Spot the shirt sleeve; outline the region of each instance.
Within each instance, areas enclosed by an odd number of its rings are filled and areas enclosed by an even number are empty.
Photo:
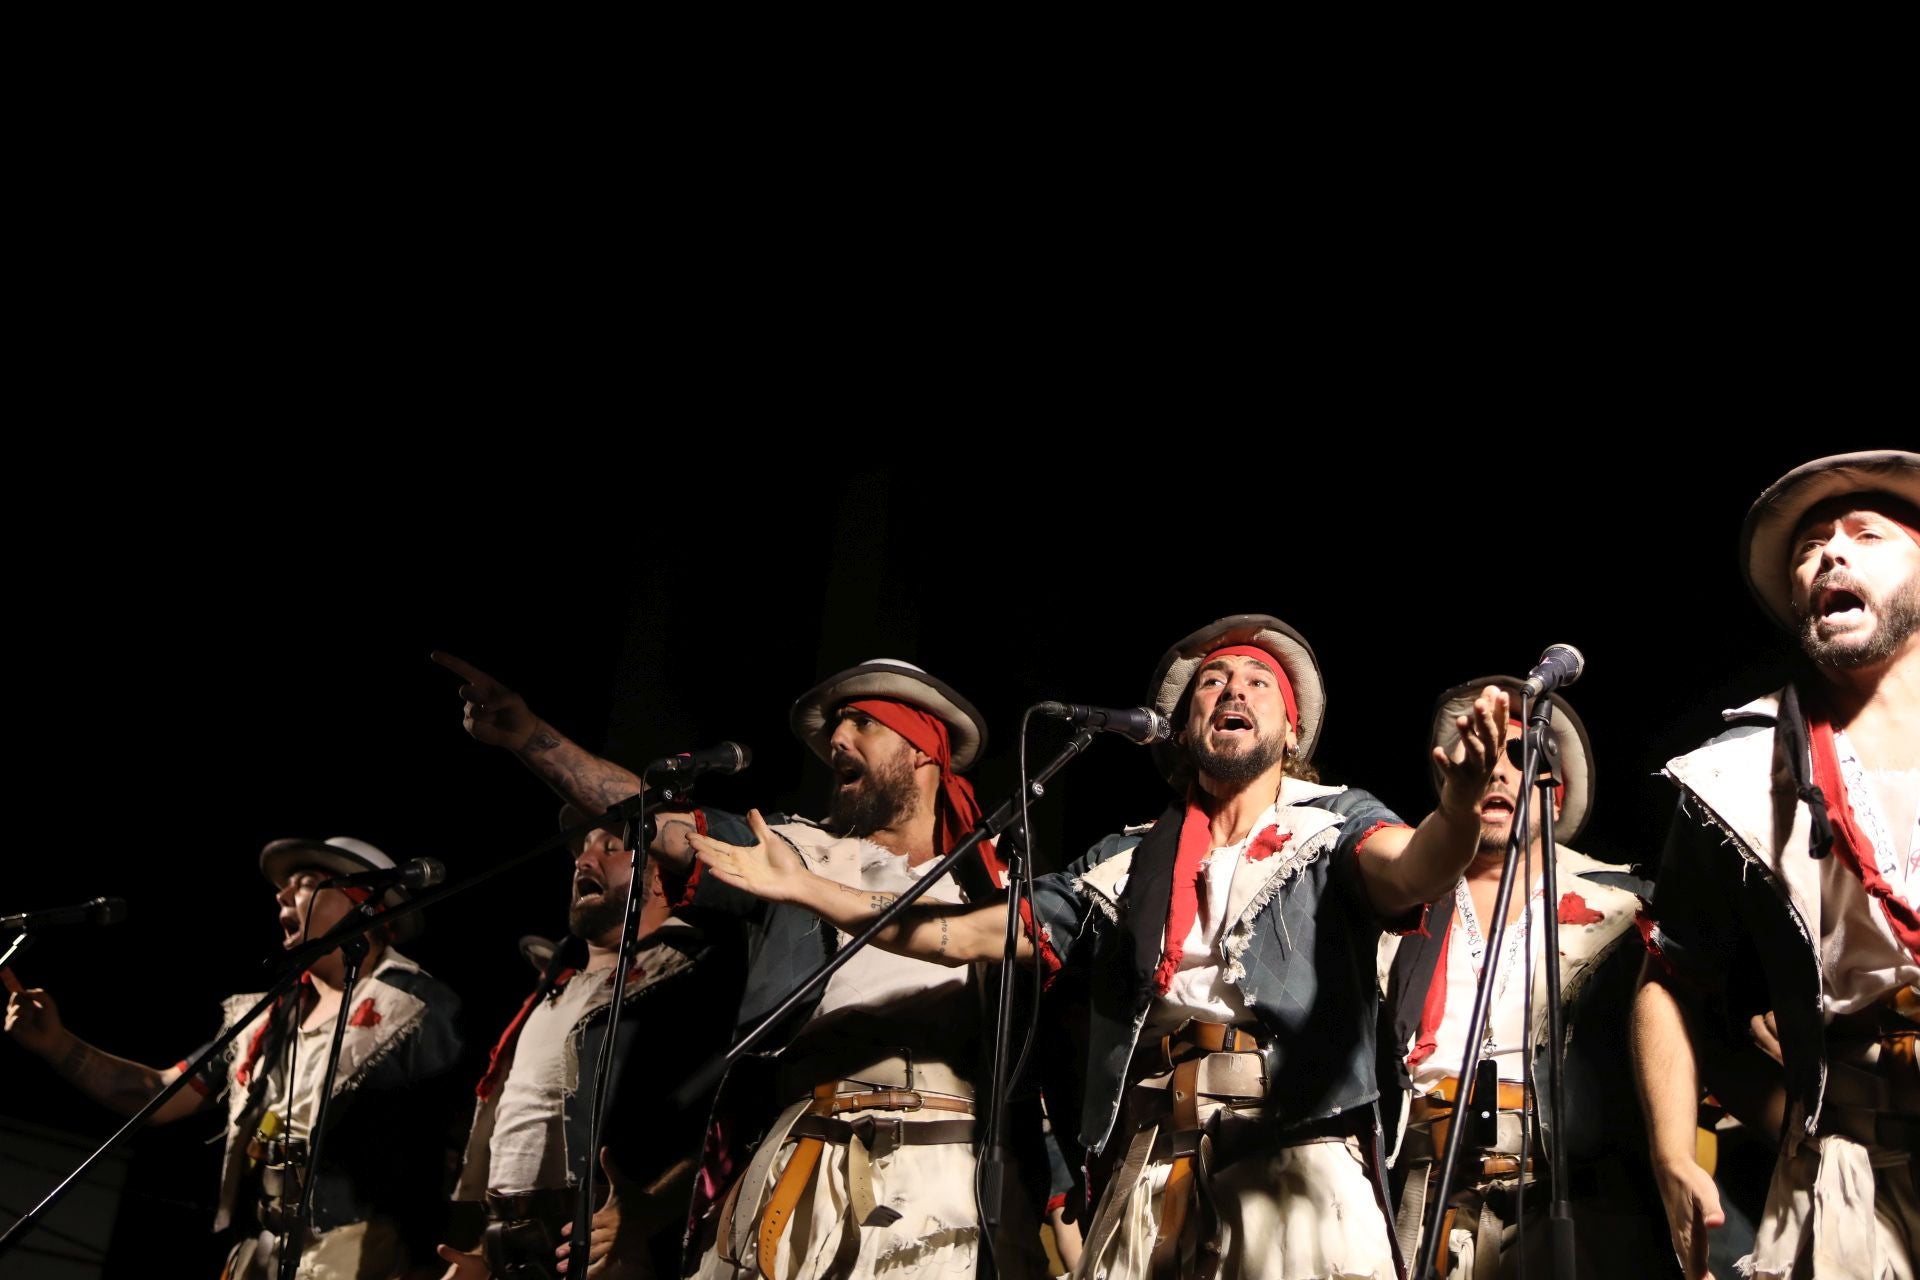
[[[1361,789],[1350,787],[1338,794],[1308,802],[1338,814],[1344,819],[1329,865],[1330,877],[1348,901],[1390,933],[1415,933],[1423,928],[1427,906],[1423,905],[1384,921],[1376,916],[1362,876],[1360,859],[1366,856],[1366,843],[1380,831],[1391,828],[1408,828],[1408,824],[1374,795]]]
[[[1049,981],[1069,962],[1082,941],[1095,927],[1095,913],[1105,920],[1109,903],[1085,886],[1082,878],[1089,870],[1140,843],[1138,835],[1114,835],[1105,838],[1064,870],[1035,878],[1032,898],[1021,902],[1022,922],[1029,938],[1040,953]]]

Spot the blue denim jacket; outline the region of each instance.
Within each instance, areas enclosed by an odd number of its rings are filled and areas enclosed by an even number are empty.
[[[1291,838],[1263,864],[1266,876],[1227,922],[1219,944],[1224,980],[1235,986],[1272,1051],[1276,1075],[1270,1089],[1271,1116],[1281,1130],[1343,1114],[1378,1098],[1375,1049],[1378,1002],[1375,955],[1382,926],[1370,904],[1356,861],[1360,842],[1381,825],[1405,825],[1370,793],[1356,789],[1320,786],[1289,778],[1283,786],[1280,825]],[[1108,836],[1066,870],[1036,879],[1032,917],[1043,955],[1054,967],[1087,966],[1090,970],[1089,1061],[1080,1140],[1091,1153],[1106,1147],[1128,1083],[1128,1067],[1156,997],[1152,980],[1160,956],[1183,806],[1175,804],[1150,829]],[[1235,880],[1234,901],[1241,899],[1245,867]]]

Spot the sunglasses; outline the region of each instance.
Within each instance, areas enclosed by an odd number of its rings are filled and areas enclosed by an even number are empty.
[[[1517,770],[1522,769],[1524,743],[1523,739],[1515,738],[1505,743],[1505,752],[1508,762]],[[1553,778],[1551,769],[1544,766],[1544,761],[1540,776]]]

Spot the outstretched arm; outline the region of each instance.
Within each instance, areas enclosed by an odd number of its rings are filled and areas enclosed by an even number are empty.
[[[584,749],[533,713],[523,697],[475,666],[454,655],[436,650],[430,658],[465,681],[456,692],[464,701],[463,727],[478,741],[508,750],[558,795],[588,816],[600,815],[611,805],[639,794],[646,784],[628,769]],[[691,867],[691,856],[682,840],[657,839],[652,850],[682,872]]]
[[[1478,845],[1480,829],[1479,808],[1505,742],[1510,702],[1506,690],[1491,685],[1483,689],[1468,714],[1456,718],[1461,740],[1452,757],[1436,746],[1432,753],[1442,772],[1443,782],[1439,805],[1415,829],[1391,828],[1379,831],[1366,842],[1360,868],[1376,913],[1385,918],[1395,917],[1444,895],[1463,874]]]
[[[843,931],[858,934],[900,895],[852,888],[812,873],[787,841],[771,830],[756,809],[746,816],[757,843],[750,846],[731,845],[697,833],[686,838],[701,862],[722,882],[769,901],[792,903],[808,909]],[[878,934],[873,941],[886,950],[935,963],[955,965],[1003,959],[1007,918],[1005,905],[915,904]],[[1031,942],[1022,933],[1019,942],[1020,958],[1031,959]]]
[[[176,1068],[158,1069],[102,1052],[65,1028],[53,997],[44,989],[19,990],[9,996],[5,1024],[6,1032],[25,1048],[46,1060],[55,1070],[93,1100],[124,1116],[134,1115],[182,1073]],[[150,1117],[155,1124],[173,1121],[197,1111],[206,1099],[190,1086],[179,1091]]]
[[[1633,1011],[1632,1034],[1635,1081],[1646,1120],[1653,1171],[1667,1213],[1672,1243],[1687,1280],[1709,1277],[1707,1231],[1723,1224],[1725,1217],[1713,1179],[1695,1160],[1699,1089],[1696,1059],[1681,1003],[1656,964],[1644,962]]]

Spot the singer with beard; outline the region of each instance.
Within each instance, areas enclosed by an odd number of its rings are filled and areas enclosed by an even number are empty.
[[[394,947],[419,933],[420,912],[369,933],[327,1112],[327,1133],[317,1174],[306,1165],[312,1119],[326,1070],[342,995],[344,960],[338,949],[316,959],[294,990],[266,1010],[151,1117],[157,1123],[178,1121],[224,1099],[228,1122],[215,1231],[234,1228],[240,1236],[230,1253],[221,1280],[272,1280],[278,1273],[279,1238],[294,1220],[302,1178],[318,1177],[299,1276],[400,1277],[432,1261],[432,1242],[446,1213],[444,1173],[461,1043],[455,1031],[458,997]],[[273,887],[282,943],[289,950],[328,932],[359,905],[375,900],[374,889],[320,887],[329,877],[394,871],[389,855],[363,840],[278,839],[261,850],[259,868]],[[107,1054],[67,1030],[49,993],[28,989],[9,998],[6,1031],[101,1105],[130,1117],[183,1072],[189,1059],[162,1070]],[[225,1000],[223,1029],[261,999],[257,992]],[[379,907],[397,906],[407,891],[394,886],[378,893]]]
[[[692,1209],[692,1265],[705,1277],[866,1277],[911,1267],[922,1276],[972,1277],[981,1246],[974,1194],[974,1091],[983,1007],[971,973],[869,947],[845,965],[763,1045],[775,1054],[745,1058],[730,1071],[715,1106]],[[809,911],[746,894],[695,864],[692,841],[708,834],[730,843],[769,839],[848,895],[882,902],[908,886],[979,823],[982,812],[963,774],[981,755],[987,731],[979,712],[951,687],[910,663],[880,658],[837,673],[796,700],[789,719],[794,732],[834,773],[826,821],[746,819],[709,808],[661,815],[653,848],[676,914],[712,913],[739,922],[748,961],[743,992],[727,1006],[740,1033],[756,1025],[844,944]],[[434,660],[461,676],[466,728],[477,740],[506,748],[570,802],[593,814],[640,791],[640,777],[576,745],[533,714],[521,697],[461,659],[437,653]],[[1002,1276],[1044,1275],[1036,1207],[1010,1203],[996,1251]],[[957,906],[996,893],[1003,873],[989,841],[925,897]]]
[[[1232,615],[1186,636],[1162,656],[1148,691],[1177,734],[1154,752],[1177,797],[1157,822],[1106,838],[1065,871],[1038,878],[1020,950],[1054,972],[1084,967],[1090,988],[1089,1057],[1078,1131],[1102,1187],[1076,1275],[1142,1279],[1163,1274],[1255,1280],[1398,1275],[1387,1217],[1376,1104],[1376,945],[1383,927],[1417,928],[1425,904],[1451,888],[1477,848],[1479,806],[1508,722],[1505,690],[1486,688],[1456,723],[1461,742],[1451,756],[1434,753],[1443,779],[1440,808],[1412,829],[1366,791],[1318,783],[1310,762],[1326,704],[1319,666],[1304,638],[1268,615]],[[695,851],[714,877],[772,900],[803,905],[843,929],[859,928],[886,903],[819,876],[756,823],[751,846],[695,836]],[[1007,909],[914,906],[878,937],[889,948],[946,965],[1001,959]]]
[[[1480,845],[1464,876],[1432,908],[1420,933],[1382,938],[1381,957],[1388,1017],[1385,1075],[1400,1087],[1384,1093],[1387,1132],[1401,1134],[1392,1180],[1400,1245],[1410,1261],[1445,1232],[1446,1275],[1510,1277],[1551,1273],[1547,1143],[1566,1142],[1579,1276],[1656,1275],[1663,1264],[1657,1207],[1638,1190],[1649,1183],[1626,1054],[1626,1019],[1641,954],[1634,925],[1651,887],[1627,866],[1602,862],[1572,848],[1592,813],[1596,769],[1586,727],[1566,700],[1548,693],[1549,730],[1559,751],[1553,787],[1558,955],[1568,1101],[1565,1134],[1549,1131],[1535,1095],[1544,1096],[1550,1042],[1542,837],[1537,790],[1530,800],[1530,839],[1508,907],[1501,951],[1491,954],[1492,924],[1519,799],[1524,681],[1497,674],[1464,683],[1441,695],[1431,725],[1431,745],[1450,753],[1458,719],[1490,684],[1507,690],[1515,718],[1507,724],[1505,749],[1480,807]],[[1495,1132],[1482,1135],[1471,1123],[1445,1214],[1433,1201],[1456,1102],[1474,1000],[1488,964],[1494,965],[1480,1063],[1498,1082]],[[1538,1125],[1524,1143],[1524,1125]]]
[[[1796,636],[1807,664],[1791,685],[1725,714],[1727,731],[1666,767],[1680,794],[1652,905],[1655,926],[1634,1010],[1636,1073],[1673,1245],[1689,1278],[1707,1275],[1708,1233],[1725,1221],[1716,1185],[1691,1159],[1700,1081],[1731,1109],[1780,1137],[1771,1184],[1742,1273],[1757,1277],[1914,1278],[1920,1238],[1914,1162],[1920,1147],[1920,1080],[1914,1049],[1920,1030],[1920,554],[1920,453],[1872,450],[1823,457],[1788,471],[1749,508],[1739,542],[1743,575],[1767,615]]]
[[[618,832],[595,827],[571,849],[568,942],[552,950],[537,985],[499,1037],[476,1090],[477,1104],[455,1203],[484,1206],[487,1221],[478,1244],[465,1251],[441,1244],[446,1279],[555,1276],[566,1254],[580,1183],[588,1174],[590,1112],[609,1013],[632,859]],[[683,1215],[695,1170],[703,1118],[655,1104],[708,1054],[724,1044],[730,1020],[722,993],[730,981],[725,951],[711,945],[709,931],[670,916],[656,881],[644,895],[623,995],[618,1082],[602,1120],[600,1163],[608,1190],[595,1216],[589,1258],[591,1280],[676,1274]],[[560,812],[563,830],[584,825],[583,815],[569,805]]]

